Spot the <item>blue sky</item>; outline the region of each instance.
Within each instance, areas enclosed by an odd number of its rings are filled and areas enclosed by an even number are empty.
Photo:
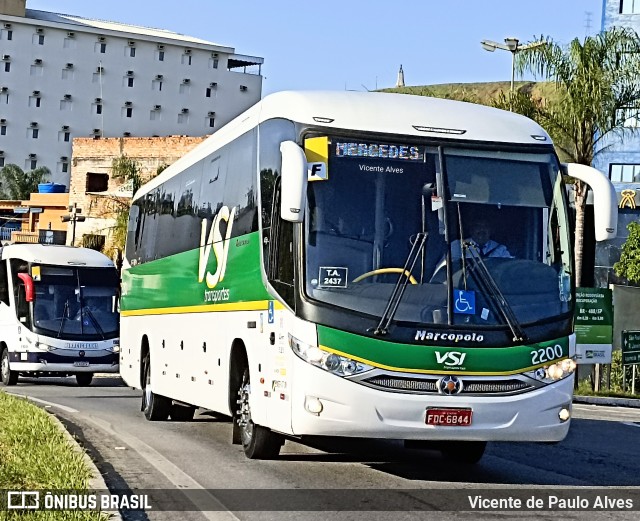
[[[371,90],[395,85],[399,65],[403,65],[406,85],[421,85],[460,82],[508,81],[511,73],[511,54],[505,51],[487,52],[480,47],[480,40],[487,39],[502,42],[505,37],[515,36],[522,42],[531,41],[542,35],[549,36],[557,42],[567,43],[576,37],[583,39],[590,24],[589,34],[595,34],[601,27],[602,0],[359,0],[324,0],[316,3],[303,0],[140,0],[26,0],[29,8],[167,29],[235,48],[237,53],[263,57],[263,94],[289,89]]]

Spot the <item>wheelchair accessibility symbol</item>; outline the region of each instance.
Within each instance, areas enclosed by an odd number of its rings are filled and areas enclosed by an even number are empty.
[[[274,323],[274,301],[269,301],[268,304],[268,311],[267,315],[268,317],[268,321],[269,325]]]
[[[475,291],[470,291],[460,290],[454,289],[454,313],[465,314],[475,314]]]

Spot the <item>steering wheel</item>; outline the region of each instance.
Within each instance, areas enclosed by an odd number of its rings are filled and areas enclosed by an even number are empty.
[[[393,268],[382,268],[370,271],[362,274],[353,280],[354,284],[355,283],[359,282],[366,278],[377,275],[391,273],[399,273],[407,277],[413,285],[418,284],[416,280],[408,270],[401,268],[391,267]]]

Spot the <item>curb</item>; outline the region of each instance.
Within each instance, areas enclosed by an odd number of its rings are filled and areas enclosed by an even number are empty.
[[[78,452],[82,457],[85,464],[89,469],[92,475],[89,481],[89,490],[108,490],[108,487],[102,475],[92,459],[73,436],[69,433],[64,425],[56,415],[46,409],[44,409],[52,420],[58,427],[61,432],[71,445],[74,451]],[[122,517],[119,511],[100,512],[108,516],[109,521],[122,521]]]
[[[635,408],[640,408],[640,399],[608,397],[586,396],[574,396],[573,402],[576,403],[613,406]]]

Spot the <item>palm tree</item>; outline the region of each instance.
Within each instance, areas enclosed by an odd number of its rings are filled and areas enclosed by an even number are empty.
[[[538,103],[535,114],[530,114],[550,133],[560,153],[572,162],[591,165],[595,155],[607,149],[613,144],[611,138],[617,134],[622,140],[626,133],[636,130],[625,127],[625,122],[631,117],[637,116],[640,109],[640,83],[637,78],[640,67],[640,38],[632,29],[615,27],[594,36],[588,36],[581,42],[577,37],[567,46],[563,46],[543,37],[547,44],[516,53],[517,67],[520,74],[529,71],[540,77],[555,82],[560,94],[556,101],[549,101],[546,105]],[[588,185],[575,179],[574,188],[576,215],[575,242],[575,282],[578,287],[581,282],[584,218]]]
[[[0,171],[0,192],[3,198],[8,198],[16,200],[28,199],[30,194],[38,191],[38,185],[46,180],[51,174],[50,170],[46,167],[39,167],[31,171],[25,172],[18,166],[14,164],[6,164]]]

